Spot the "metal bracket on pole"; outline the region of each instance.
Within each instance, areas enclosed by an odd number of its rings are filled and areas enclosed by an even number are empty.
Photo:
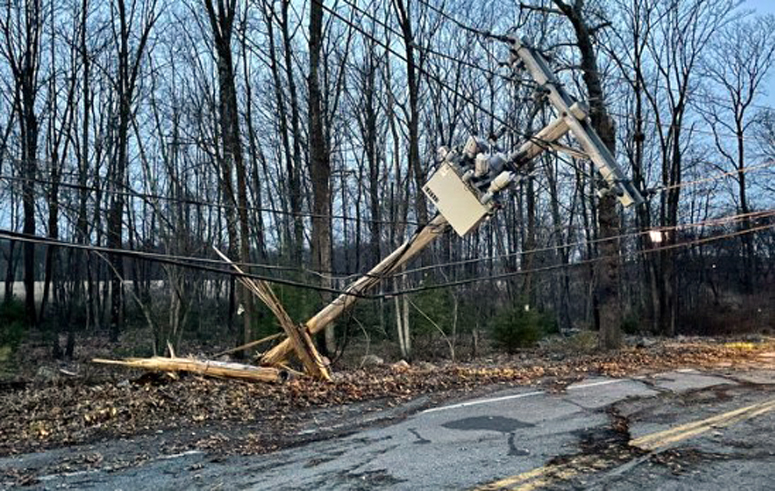
[[[515,68],[524,66],[530,73],[532,77],[542,88],[546,90],[548,99],[565,121],[574,137],[578,140],[584,151],[592,161],[607,184],[625,207],[642,204],[644,200],[640,193],[624,174],[612,155],[585,117],[579,119],[570,109],[575,101],[563,88],[556,78],[542,55],[527,45],[526,41],[513,37],[511,41],[512,45],[510,62]]]

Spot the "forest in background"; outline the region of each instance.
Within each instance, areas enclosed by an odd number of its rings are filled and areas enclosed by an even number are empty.
[[[0,345],[16,347],[28,335],[40,332],[56,356],[72,356],[80,338],[104,333],[138,351],[159,352],[186,339],[213,345],[236,345],[278,331],[270,314],[236,283],[211,248],[223,250],[253,275],[269,278],[293,320],[303,321],[427,222],[435,213],[420,190],[435,168],[437,147],[461,144],[471,135],[502,134],[500,143],[511,150],[550,121],[554,112],[528,74],[503,66],[509,47],[484,35],[514,33],[544,52],[566,89],[593,107],[593,122],[648,203],[635,209],[617,209],[615,222],[601,230],[602,204],[592,163],[550,151],[534,162],[491,220],[462,240],[450,232],[406,270],[391,276],[330,330],[320,344],[332,358],[354,340],[388,340],[405,359],[420,347],[453,358],[462,344],[471,349],[488,333],[508,349],[533,341],[543,331],[596,328],[602,321],[629,332],[672,336],[679,333],[720,334],[773,327],[775,280],[775,110],[764,103],[775,49],[775,18],[746,11],[745,3],[729,0],[549,0],[491,2],[412,0],[337,1],[209,0],[9,0],[0,7],[0,230],[0,272],[4,273]],[[614,262],[613,293],[601,291],[601,264]],[[151,331],[152,338],[128,335],[139,328]]]

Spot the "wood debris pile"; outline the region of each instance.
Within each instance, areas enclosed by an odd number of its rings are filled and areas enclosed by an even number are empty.
[[[209,376],[267,382],[282,382],[290,378],[293,372],[282,365],[283,359],[278,359],[269,366],[257,366],[228,362],[176,357],[170,346],[170,357],[133,358],[122,360],[92,359],[94,363],[117,365],[155,371],[190,372]],[[330,371],[323,358],[315,347],[307,327],[294,323],[266,281],[249,278],[242,269],[216,248],[216,253],[234,268],[239,275],[237,279],[272,311],[287,337],[286,341],[302,364],[307,375],[320,380],[331,381]],[[240,350],[264,341],[260,340],[235,349]]]

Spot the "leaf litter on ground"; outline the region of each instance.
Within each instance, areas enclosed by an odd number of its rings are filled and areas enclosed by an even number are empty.
[[[145,374],[131,382],[107,380],[89,384],[73,379],[34,385],[4,393],[0,407],[0,455],[27,453],[45,449],[155,433],[173,434],[176,430],[214,428],[195,437],[168,443],[168,450],[177,451],[193,448],[201,450],[243,454],[260,453],[299,443],[296,432],[302,424],[314,418],[315,411],[327,408],[340,408],[369,401],[371,410],[393,407],[419,396],[427,396],[426,405],[514,385],[540,385],[551,391],[562,391],[569,384],[593,375],[618,377],[682,367],[705,369],[744,364],[773,348],[769,342],[739,344],[701,340],[659,341],[647,347],[634,346],[606,354],[565,354],[558,358],[550,346],[511,356],[502,356],[466,363],[446,363],[436,366],[420,363],[398,371],[387,365],[335,373],[334,381],[329,383],[306,379],[295,379],[283,384],[255,383],[190,376],[174,378],[159,374]],[[228,432],[228,428],[245,428],[249,430]]]

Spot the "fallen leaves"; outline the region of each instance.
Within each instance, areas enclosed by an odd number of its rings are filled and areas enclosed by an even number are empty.
[[[752,361],[768,350],[762,344],[744,350],[734,343],[680,342],[670,341],[647,347],[630,347],[615,353],[596,355],[567,355],[559,359],[542,350],[473,363],[439,364],[430,371],[426,365],[385,365],[338,373],[331,384],[302,378],[283,384],[260,384],[207,378],[191,375],[175,380],[162,376],[142,377],[134,382],[123,381],[86,385],[77,380],[33,386],[4,393],[0,411],[0,455],[38,450],[44,448],[179,428],[197,428],[203,425],[261,423],[261,430],[242,446],[240,451],[265,451],[282,446],[284,432],[309,409],[343,406],[362,401],[380,401],[381,407],[392,407],[422,394],[429,394],[438,400],[463,394],[496,384],[523,385],[543,385],[555,391],[592,374],[618,377],[641,372],[665,370],[681,367],[707,368]],[[196,447],[230,449],[236,444],[218,436],[197,443]]]
[[[85,413],[83,416],[86,423],[90,425],[94,425],[115,418],[119,411],[114,407],[110,407],[108,408],[104,408]]]

